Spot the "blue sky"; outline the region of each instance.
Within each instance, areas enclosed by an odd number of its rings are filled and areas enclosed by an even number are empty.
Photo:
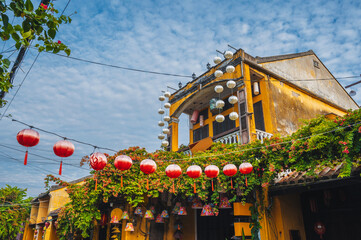
[[[86,1],[72,0],[64,13],[71,14],[77,11],[70,25],[61,26],[60,31],[56,37],[72,49],[72,56],[104,63],[141,69],[187,75],[194,73],[200,75],[206,70],[206,66],[217,54],[215,50],[230,50],[226,44],[242,49],[254,56],[268,56],[307,51],[312,49],[336,77],[360,75],[361,66],[360,62],[361,50],[361,1],[208,1],[122,1],[118,0],[100,1],[90,0]],[[161,106],[158,97],[167,85],[176,88],[180,80],[184,85],[189,79],[132,72],[80,62],[42,52],[8,111],[14,118],[33,125],[71,138],[114,149],[122,149],[132,146],[146,147],[148,151],[153,151],[161,146],[157,136],[160,130],[157,124],[159,117],[156,110]],[[34,196],[44,191],[43,179],[48,172],[58,172],[58,163],[29,155],[28,166],[22,166],[24,153],[0,146],[0,186],[7,184],[28,188],[29,195]],[[16,133],[25,127],[4,118],[0,123],[0,144],[20,150],[25,149],[16,142]],[[40,132],[41,138],[39,145],[30,149],[30,152],[59,161],[52,151],[53,144],[60,139],[54,136]],[[88,174],[88,169],[65,165],[63,169],[63,180],[73,180]],[[75,144],[76,152],[64,162],[77,165],[81,157],[94,151],[91,147]],[[188,144],[187,120],[182,117],[180,143]],[[26,72],[37,54],[35,50],[30,50],[21,68]],[[19,70],[14,83],[15,86],[19,85],[25,74]],[[61,10],[65,7],[67,0],[56,0],[54,5]],[[361,85],[354,89],[359,90],[354,99],[361,105]],[[14,87],[6,97],[7,101],[11,99],[18,87]],[[360,79],[350,79],[340,83],[345,85]]]

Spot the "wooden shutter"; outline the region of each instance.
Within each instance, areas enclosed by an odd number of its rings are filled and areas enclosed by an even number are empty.
[[[241,144],[246,144],[250,141],[249,124],[248,117],[247,112],[248,114],[247,103],[247,98],[245,88],[242,89],[237,92],[238,97],[239,101],[238,105],[239,113],[239,118],[240,136],[240,140]]]

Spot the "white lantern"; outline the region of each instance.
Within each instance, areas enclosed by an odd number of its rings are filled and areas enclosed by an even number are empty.
[[[161,145],[164,147],[166,147],[170,144],[169,143],[167,140],[163,140],[165,141],[162,141]]]
[[[165,138],[165,136],[161,134],[159,134],[158,136],[158,140],[159,139],[161,140]]]
[[[220,109],[224,107],[225,103],[223,100],[217,100],[216,104],[216,108]]]
[[[218,77],[216,78],[221,77],[223,76],[223,72],[220,70],[216,70],[214,73],[215,77]]]
[[[215,120],[220,123],[224,121],[225,119],[226,118],[222,115],[220,114],[216,116]]]
[[[229,114],[229,118],[232,120],[234,120],[238,119],[238,113],[236,112],[232,112]]]
[[[165,103],[164,106],[165,108],[169,109],[171,106],[171,104],[169,103]]]
[[[165,128],[162,130],[163,134],[169,134],[170,130],[167,128]]]
[[[158,126],[162,127],[166,124],[162,121],[159,121],[158,124]]]
[[[227,59],[231,59],[233,57],[233,53],[231,51],[227,51],[224,53],[224,57]]]
[[[236,82],[232,80],[229,80],[226,84],[228,88],[232,89],[233,88],[236,86]]]
[[[160,114],[164,114],[165,112],[165,110],[163,109],[159,109],[158,112]]]
[[[258,95],[260,93],[259,90],[259,86],[258,82],[254,82],[253,87],[253,91],[254,95]]]
[[[166,100],[165,99],[165,97],[163,96],[159,96],[159,100],[162,101]]]
[[[168,98],[171,96],[171,93],[167,91],[167,92],[164,93],[164,96]]]
[[[238,98],[235,96],[230,96],[228,99],[228,100],[230,104],[234,104],[238,102]]]
[[[163,120],[167,122],[170,121],[170,117],[169,116],[165,116],[164,115]]]
[[[217,87],[216,85],[214,89],[216,93],[219,93],[223,92],[223,86],[219,85],[217,85]]]
[[[215,64],[218,64],[222,62],[222,59],[221,58],[217,56],[218,57],[214,57],[214,60],[213,60]]]
[[[230,65],[226,67],[226,72],[229,73],[233,73],[235,71],[235,67],[231,65]]]

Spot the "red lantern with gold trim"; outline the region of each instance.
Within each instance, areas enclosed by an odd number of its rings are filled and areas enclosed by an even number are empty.
[[[73,154],[75,149],[74,144],[67,140],[59,140],[53,147],[54,154],[62,158],[68,157],[72,155]],[[61,159],[59,171],[59,175],[63,174],[62,173],[62,161]]]
[[[114,161],[114,166],[119,170],[124,171],[130,169],[133,163],[131,158],[128,156],[124,155],[120,155],[116,157]],[[121,187],[123,187],[123,173],[121,176]]]
[[[26,147],[26,148],[35,146],[39,143],[40,139],[40,136],[38,132],[32,129],[22,129],[17,135],[17,140],[19,144]],[[24,165],[27,165],[28,151],[28,149],[26,149],[26,151],[24,161]]]
[[[157,166],[154,160],[148,159],[144,159],[146,160],[141,161],[140,166],[140,170],[144,173],[148,175],[154,173],[156,171],[157,167]],[[147,190],[149,190],[149,180],[147,177]]]

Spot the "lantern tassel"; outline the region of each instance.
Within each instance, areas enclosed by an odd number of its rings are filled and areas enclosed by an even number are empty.
[[[246,187],[248,187],[247,176],[245,179]]]
[[[149,179],[147,179],[147,190],[149,190]]]
[[[196,193],[196,183],[194,181],[194,193]]]
[[[174,180],[173,181],[173,193],[175,193]]]
[[[60,162],[59,175],[63,174],[62,173],[62,161]]]
[[[211,180],[212,184],[212,191],[214,191],[214,188],[213,179]]]
[[[95,186],[95,191],[97,191],[97,179],[94,173]]]
[[[123,188],[123,176],[121,174],[121,188]]]
[[[231,177],[231,189],[233,189],[233,182]]]
[[[27,165],[28,151],[27,149],[26,151],[24,161],[24,165]]]

